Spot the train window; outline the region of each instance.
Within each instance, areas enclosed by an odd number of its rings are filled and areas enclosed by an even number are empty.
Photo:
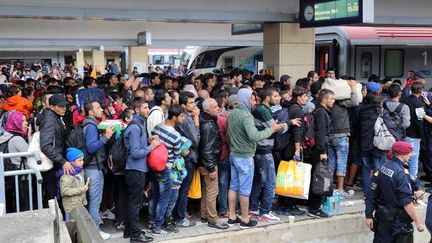
[[[164,63],[164,56],[162,55],[154,55],[153,58],[153,64],[158,65],[163,65]]]
[[[230,66],[234,66],[234,57],[224,57],[223,62],[223,66],[225,67]]]
[[[404,72],[404,54],[403,50],[397,49],[387,49],[385,53],[385,64],[384,75],[387,77],[402,77]]]
[[[361,74],[361,78],[366,78],[370,77],[372,70],[372,54],[369,52],[363,52],[361,56],[361,68],[360,72]]]

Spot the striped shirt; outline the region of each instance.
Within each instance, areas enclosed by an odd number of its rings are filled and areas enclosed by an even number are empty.
[[[252,114],[254,117],[256,129],[260,131],[271,127],[275,122],[275,121],[272,116],[272,113],[270,108],[262,104],[260,104],[253,110]],[[274,135],[264,139],[257,142],[257,146],[256,153],[259,154],[263,154],[272,153],[272,151],[274,143]]]
[[[168,163],[172,164],[175,160],[175,159],[180,157],[181,149],[181,135],[172,127],[168,126],[164,124],[158,124],[152,131],[152,135],[158,135],[162,143],[167,147],[168,153]]]

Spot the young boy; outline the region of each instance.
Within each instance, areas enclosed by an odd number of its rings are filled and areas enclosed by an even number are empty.
[[[190,152],[190,148],[192,144],[190,140],[185,137],[181,137],[181,153],[179,157],[175,159],[171,172],[171,177],[173,181],[173,184],[171,188],[170,196],[170,200],[168,206],[167,213],[166,211],[164,226],[172,225],[171,227],[175,226],[172,216],[172,212],[177,201],[179,193],[179,190],[183,180],[187,175],[187,170],[186,170],[184,157],[188,156]]]
[[[70,173],[69,175],[64,174],[64,172],[62,168],[58,170],[56,174],[57,178],[58,186],[58,197],[62,199],[63,206],[66,214],[66,220],[69,220],[70,212],[76,207],[87,205],[86,193],[88,189],[89,184],[89,180],[84,181],[84,172],[83,168],[84,160],[84,156],[83,152],[78,149],[74,148],[68,148],[66,151],[66,160],[71,163],[75,171]]]

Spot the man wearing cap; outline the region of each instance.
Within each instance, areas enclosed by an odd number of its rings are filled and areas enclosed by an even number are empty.
[[[367,89],[368,93],[375,93],[380,94],[381,90],[381,85],[379,83],[373,82],[369,82],[367,85]]]
[[[40,144],[41,150],[53,163],[53,168],[50,170],[42,173],[43,181],[44,197],[43,199],[44,207],[48,207],[48,200],[55,198],[56,194],[56,181],[55,172],[62,167],[65,174],[69,175],[69,173],[75,171],[70,162],[65,159],[65,146],[64,139],[66,135],[66,126],[62,119],[66,111],[66,106],[67,102],[63,94],[55,94],[49,98],[49,108],[44,113],[44,118],[40,130]]]
[[[370,188],[366,190],[365,198],[366,210],[365,209],[366,218],[365,222],[368,228],[375,232],[374,238],[374,242],[413,242],[413,228],[411,222],[414,222],[418,231],[423,232],[424,226],[417,217],[414,208],[413,198],[414,194],[411,186],[409,173],[407,169],[408,162],[413,152],[413,146],[407,142],[399,141],[392,146],[392,159],[382,165],[380,171],[375,172],[373,176]]]
[[[412,84],[417,83],[415,82],[422,83],[424,85],[426,82],[426,76],[421,72],[415,72],[413,78],[413,80],[411,84],[407,86],[407,84],[404,88],[402,92],[403,93],[403,97],[408,97],[412,94],[411,91]]]

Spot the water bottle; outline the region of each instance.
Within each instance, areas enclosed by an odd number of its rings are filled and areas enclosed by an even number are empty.
[[[335,214],[339,213],[340,205],[340,195],[338,191],[336,189],[336,193],[334,195],[334,201],[335,203],[334,210],[333,214]]]

